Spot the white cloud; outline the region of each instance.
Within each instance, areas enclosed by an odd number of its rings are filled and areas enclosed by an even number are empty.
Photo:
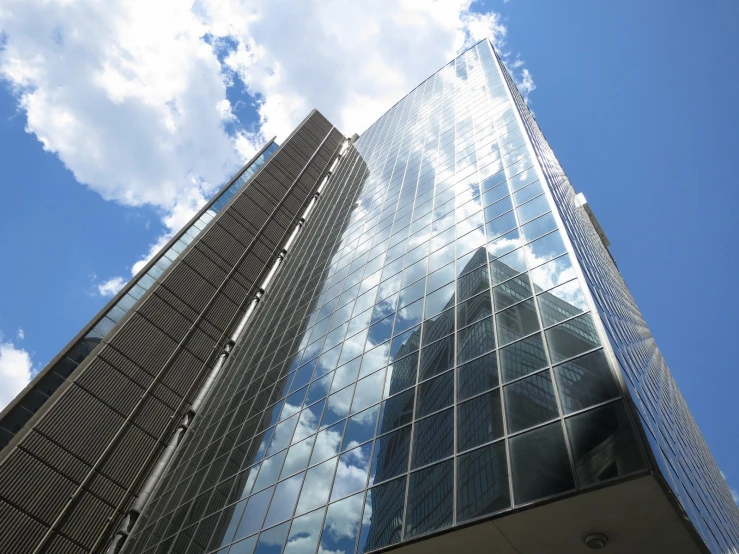
[[[0,384],[0,409],[4,408],[28,383],[32,377],[32,361],[29,353],[23,349],[15,347],[13,343],[9,341],[4,341],[2,335],[0,335]]]
[[[139,270],[264,140],[274,135],[281,141],[316,106],[346,134],[361,132],[391,106],[463,48],[486,36],[503,49],[507,32],[497,12],[474,13],[472,0],[432,2],[425,0],[380,0],[365,3],[307,0],[289,5],[265,0],[163,0],[153,3],[146,0],[8,0],[0,12],[0,29],[4,42],[0,55],[0,77],[10,86],[27,118],[26,130],[36,136],[46,150],[55,153],[79,181],[106,198],[129,206],[151,205],[159,210],[166,230],[150,247],[150,251],[132,267],[132,274]],[[226,94],[229,86],[244,86],[256,102],[257,126],[242,126]],[[529,72],[515,65],[525,98],[534,87]]]
[[[108,297],[112,297],[120,291],[126,283],[125,278],[119,277],[113,277],[103,282],[96,285],[97,291],[101,296]]]
[[[23,340],[25,337],[25,333],[23,329],[21,328],[19,328],[16,335],[18,339],[19,340]]]

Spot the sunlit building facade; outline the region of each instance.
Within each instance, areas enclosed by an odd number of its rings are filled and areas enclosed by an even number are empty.
[[[333,145],[304,200],[315,194],[292,239],[277,243],[279,271],[272,271],[233,335],[204,390],[174,443],[164,433],[158,453],[173,444],[159,475],[147,461],[151,487],[132,480],[133,497],[109,519],[122,524],[112,544],[113,524],[98,533],[109,552],[195,554],[350,554],[396,549],[400,552],[585,552],[602,547],[613,553],[739,553],[739,512],[609,253],[607,239],[582,195],[576,195],[489,41],[483,40],[442,68],[402,99],[359,137],[348,139],[324,132]],[[142,508],[126,512],[136,498],[145,498]],[[262,171],[282,160],[279,148]],[[237,200],[225,206],[224,218]]]
[[[592,288],[594,267],[603,264],[621,282],[591,210],[573,204],[577,217],[561,208],[554,177],[565,178],[489,43],[482,41],[425,81],[355,140],[327,187],[328,198],[309,221],[261,309],[254,317],[204,415],[166,475],[132,539],[136,551],[245,553],[367,552],[413,542],[433,551],[435,535],[548,502],[653,474],[670,459],[652,449],[664,434],[662,425],[645,425],[639,373],[623,362],[630,348],[613,343],[610,316],[597,311],[607,305]],[[693,524],[659,545],[674,552],[724,551],[736,545],[737,512],[711,461],[698,478],[678,469],[663,472],[668,488],[684,480],[718,487],[705,501],[726,518],[711,518],[692,505],[701,498],[677,495],[671,525],[679,519],[676,506],[683,506]],[[589,528],[573,531],[573,540],[583,549],[586,532],[602,532],[617,551],[640,552],[610,528]],[[325,225],[341,230],[319,240]],[[610,300],[620,306],[621,284]],[[572,225],[591,228],[575,236]],[[711,457],[701,442],[698,455]],[[539,548],[537,552],[576,551]]]

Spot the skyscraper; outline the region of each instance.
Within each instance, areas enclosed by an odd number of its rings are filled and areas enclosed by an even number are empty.
[[[739,512],[608,250],[608,240],[582,194],[576,194],[490,43],[482,40],[410,92],[359,137],[345,138],[316,111],[279,147],[271,142],[156,260],[120,294],[0,416],[6,444],[0,452],[0,549],[10,552],[275,553],[366,552],[395,547],[402,551],[586,552],[599,547],[615,553],[739,552]]]

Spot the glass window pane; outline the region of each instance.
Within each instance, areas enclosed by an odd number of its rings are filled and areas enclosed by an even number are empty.
[[[385,396],[392,395],[409,387],[416,383],[417,370],[419,357],[418,350],[411,355],[392,361],[388,368],[385,386]],[[403,348],[398,353],[399,356],[403,354]]]
[[[558,362],[577,355],[600,345],[600,343],[592,318],[591,314],[585,314],[551,328],[545,331],[552,361],[554,363]]]
[[[361,358],[356,358],[351,361],[337,368],[333,375],[333,381],[329,380],[330,386],[330,390],[332,393],[342,389],[347,386],[355,382],[357,378],[360,366]],[[313,388],[321,380],[317,380],[312,383],[308,396],[310,398],[313,393]],[[323,389],[324,385],[322,383],[319,388]],[[331,377],[330,373],[327,377]],[[318,396],[318,391],[315,395]]]
[[[564,412],[569,413],[583,409],[619,396],[620,392],[603,350],[599,350],[555,367],[554,372]]]
[[[530,299],[513,306],[497,314],[496,319],[498,330],[499,343],[506,344],[530,334],[539,329],[539,324],[536,313],[533,299]]]
[[[368,338],[368,346],[381,344],[392,337],[392,329],[394,320],[394,316],[390,316],[369,327]]]
[[[457,281],[457,302],[461,302],[484,291],[490,290],[490,283],[487,264],[460,277]]]
[[[460,328],[468,325],[486,317],[492,314],[492,302],[489,294],[487,291],[462,303],[457,306],[457,314],[458,324]]]
[[[500,441],[459,457],[457,477],[457,521],[461,522],[510,508],[511,504],[508,477],[508,467],[504,442]]]
[[[531,278],[537,293],[547,290],[557,285],[574,279],[576,275],[568,256],[564,255],[538,267],[530,272]]]
[[[550,209],[546,196],[542,195],[519,206],[516,210],[517,216],[518,214],[520,224],[523,224],[549,211]]]
[[[342,440],[346,420],[344,420],[318,433],[315,438],[315,444],[310,461],[311,466],[336,455],[339,451]]]
[[[501,390],[497,389],[458,405],[457,436],[459,452],[467,450],[502,437],[504,433],[500,394]]]
[[[425,278],[400,291],[399,302],[399,307],[407,306],[420,299],[424,296],[426,282]]]
[[[304,475],[301,473],[279,483],[276,487],[268,513],[264,523],[264,527],[269,527],[275,524],[289,519],[292,517]]]
[[[310,381],[315,365],[310,363],[303,366],[296,371],[294,378],[290,386],[290,392],[297,390],[310,382]]]
[[[432,318],[425,320],[423,324],[423,342],[424,346],[452,333],[454,330],[454,310],[450,309]]]
[[[542,236],[547,233],[557,229],[557,225],[551,212],[550,212],[527,223],[520,227],[521,235],[526,241],[530,241]]]
[[[417,350],[420,345],[420,326],[416,326],[394,337],[391,344],[390,353],[391,360],[400,356],[404,356],[412,351]]]
[[[420,300],[402,308],[397,312],[395,326],[395,334],[400,333],[421,323],[423,318],[423,309],[424,301]]]
[[[448,527],[453,522],[453,462],[450,460],[411,474],[410,479],[408,497],[408,509],[405,538],[409,538]]]
[[[360,411],[380,401],[382,397],[385,375],[386,371],[382,370],[358,381],[357,383],[351,410],[352,413]]]
[[[567,420],[567,428],[572,447],[578,481],[580,485],[588,485],[628,474],[646,468],[640,448],[622,402],[614,402],[573,417]]]
[[[372,373],[384,367],[388,362],[390,347],[390,343],[387,342],[366,351],[362,359],[360,369],[360,377],[363,377]],[[371,346],[368,342],[368,347]]]
[[[321,422],[321,427],[325,427],[331,425],[345,417],[348,413],[352,398],[354,388],[350,386],[343,390],[333,394],[328,397]]]
[[[493,322],[493,318],[490,317],[458,331],[458,346],[457,359],[458,363],[463,363],[486,353],[495,348],[495,339]]]
[[[294,519],[291,526],[284,552],[286,554],[311,554],[315,551],[318,544],[319,536],[319,531],[323,522],[323,517],[326,510],[320,509]]]
[[[513,205],[512,200],[509,195],[494,203],[487,206],[484,211],[486,222],[494,219],[513,209]]]
[[[425,317],[429,318],[437,315],[446,309],[453,305],[455,287],[455,283],[452,282],[435,291],[428,294],[425,300]]]
[[[548,364],[541,334],[537,334],[505,347],[500,350],[500,357],[501,371],[504,383],[519,378],[544,368]]]
[[[250,497],[248,501],[247,506],[236,533],[235,540],[248,536],[260,530],[270,502],[274,488],[269,488]]]
[[[419,373],[419,379],[423,380],[443,372],[453,367],[454,361],[454,335],[451,335],[446,338],[429,345],[421,350],[421,357]]]
[[[508,213],[491,221],[486,224],[486,229],[488,240],[493,239],[515,228],[516,228],[516,220],[514,212],[508,212]]]
[[[413,408],[415,396],[415,388],[413,388],[391,397],[382,404],[380,410],[380,421],[378,434],[384,433],[411,422],[413,418]]]
[[[510,440],[511,458],[515,503],[518,505],[574,489],[574,481],[561,423],[557,422],[514,437]]]
[[[406,476],[375,487],[367,492],[360,536],[357,549],[359,554],[397,543],[401,540],[406,483]]]
[[[278,479],[288,450],[283,450],[283,451],[271,457],[266,459],[262,462],[260,471],[258,475],[254,486],[254,490],[257,491],[265,487],[274,484]]]
[[[353,554],[364,504],[364,492],[363,492],[329,505],[321,536],[320,553]],[[310,554],[314,549],[306,549],[295,554]],[[317,521],[314,531],[321,525],[321,521]]]
[[[537,298],[544,327],[545,326],[553,325],[568,318],[584,312],[588,310],[584,295],[577,280],[573,280],[541,294]]]
[[[544,189],[540,181],[535,181],[537,182],[532,183],[524,188],[513,194],[514,200],[514,204],[519,205],[523,203],[544,193]]]
[[[286,522],[286,523],[265,531],[260,534],[259,539],[254,554],[279,554],[282,552],[289,528],[290,522]]]
[[[291,446],[287,454],[280,476],[281,479],[303,470],[307,467],[314,441],[314,437],[310,437]]]
[[[379,301],[374,307],[372,313],[372,323],[379,321],[385,317],[392,315],[396,311],[399,295],[396,293]]]
[[[436,290],[444,285],[453,281],[455,277],[455,266],[453,262],[429,274],[427,286],[430,291]],[[433,267],[429,268],[433,270]]]
[[[453,409],[448,409],[416,422],[414,426],[413,451],[412,468],[420,467],[442,459],[453,454],[454,445],[453,440],[454,435],[453,428]]]
[[[458,399],[462,400],[495,387],[499,384],[497,361],[495,352],[479,358],[457,368],[457,373]]]
[[[255,536],[250,537],[232,545],[229,551],[228,547],[222,550],[218,551],[220,553],[227,551],[231,554],[252,554],[254,550],[258,536],[254,535]]]
[[[559,232],[553,232],[530,243],[524,247],[529,264],[529,267],[534,268],[566,252],[565,246]]]
[[[408,458],[410,445],[411,429],[410,425],[383,436],[376,438],[373,454],[373,459],[371,471],[370,482],[375,483],[384,481],[408,471]]]
[[[312,382],[308,390],[304,403],[306,405],[310,405],[321,399],[325,398],[329,390],[334,374],[330,373]]]
[[[533,295],[532,289],[527,274],[522,274],[501,284],[493,289],[496,312],[510,306]]]
[[[340,456],[337,469],[331,496],[332,501],[345,497],[351,494],[364,489],[367,483],[367,474],[369,469],[372,446],[373,444],[369,443],[350,450]]]
[[[507,417],[509,432],[513,433],[539,424],[555,418],[559,415],[553,387],[549,371],[545,371],[520,380],[504,388]]]
[[[418,387],[418,400],[416,406],[416,418],[419,418],[447,407],[453,403],[454,381],[453,383],[454,372],[450,371],[440,376],[420,384]]]
[[[521,238],[518,230],[515,229],[489,242],[487,247],[488,255],[491,260],[498,258],[518,248],[523,245],[525,241]]]
[[[302,514],[319,507],[327,503],[330,488],[327,484],[332,482],[338,458],[334,458],[325,462],[310,469],[306,473],[305,480],[297,506],[296,515]],[[320,447],[316,441],[316,448]]]

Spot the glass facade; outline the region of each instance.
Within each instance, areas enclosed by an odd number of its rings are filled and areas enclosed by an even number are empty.
[[[574,189],[508,74],[502,70],[536,154],[541,172],[548,185],[580,268],[627,389],[629,399],[636,409],[645,436],[660,473],[709,551],[717,553],[731,553],[739,551],[739,509],[696,424],[659,349],[608,250],[607,245],[576,197]],[[568,421],[568,429],[585,431],[586,424],[593,435],[622,417],[622,413],[610,413],[604,408]],[[592,384],[588,393],[602,397],[606,392],[604,385],[587,377]],[[570,369],[569,364],[565,364],[560,374],[555,374],[558,383],[566,383]],[[565,411],[578,408],[578,400],[568,399],[563,405]],[[587,480],[588,468],[577,467],[578,477]],[[600,369],[588,363],[588,372],[600,373]],[[580,447],[574,441],[572,446],[576,457]]]
[[[237,347],[214,391],[139,522],[129,544],[134,552],[264,554],[268,553],[367,552],[648,470],[648,463],[593,312],[551,196],[526,135],[514,99],[490,44],[485,40],[455,59],[405,97],[355,141],[334,173],[321,203],[309,220]]]
[[[181,230],[176,241],[167,248],[159,252],[154,258],[150,268],[145,272],[135,277],[124,287],[124,292],[118,301],[107,309],[91,326],[87,333],[69,348],[61,358],[34,383],[32,390],[25,394],[20,400],[0,421],[0,448],[4,447],[32,416],[88,356],[92,351],[163,274],[166,269],[170,266],[209,223],[264,164],[279,147],[277,143],[273,141],[226,186],[216,194],[197,219]]]

